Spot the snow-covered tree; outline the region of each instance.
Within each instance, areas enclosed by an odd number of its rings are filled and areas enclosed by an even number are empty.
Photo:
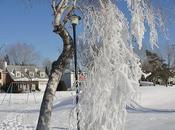
[[[88,74],[86,81],[81,88],[82,92],[80,95],[80,103],[77,107],[81,110],[81,116],[80,121],[81,125],[81,129],[86,130],[98,130],[96,129],[105,130],[109,129],[112,130],[120,130],[124,129],[126,110],[125,108],[127,103],[133,96],[136,90],[139,85],[138,81],[142,73],[140,67],[140,61],[138,57],[133,53],[132,46],[132,38],[135,37],[137,43],[140,49],[142,46],[142,42],[144,38],[144,33],[146,32],[145,25],[146,22],[150,28],[150,41],[152,48],[157,45],[158,36],[157,35],[157,21],[156,16],[159,15],[154,12],[154,10],[150,0],[126,0],[127,4],[127,7],[131,14],[131,20],[127,19],[124,14],[119,8],[117,2],[119,1],[107,0],[101,0],[95,1],[87,0],[83,0],[79,3],[84,15],[83,20],[84,26],[83,24],[84,31],[80,38],[81,38],[79,45],[82,50],[80,55],[81,59],[81,63],[83,67],[87,70]]]
[[[45,58],[42,63],[43,68],[45,68],[45,71],[47,75],[49,75],[51,70],[52,65],[52,61],[48,58]]]

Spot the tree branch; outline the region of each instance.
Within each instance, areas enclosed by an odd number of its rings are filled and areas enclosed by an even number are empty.
[[[56,14],[56,1],[54,0],[52,0],[52,2],[51,6],[53,10],[55,16]]]
[[[110,0],[99,0],[100,4],[102,8],[106,8],[106,6],[109,1]]]
[[[68,0],[61,0],[59,4],[57,4],[57,6],[55,8],[56,11],[54,21],[54,26],[59,26],[61,23],[61,17],[66,8],[68,4]]]

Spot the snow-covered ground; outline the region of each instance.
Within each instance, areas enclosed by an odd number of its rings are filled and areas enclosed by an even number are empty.
[[[138,96],[127,108],[128,113],[127,117],[126,130],[175,130],[175,124],[174,126],[175,118],[175,87],[168,87],[168,88],[161,86],[152,86],[148,87],[140,87],[138,91]],[[34,130],[36,125],[39,112],[40,105],[43,93],[18,94],[4,94],[0,93],[0,130]],[[72,110],[74,106],[74,98],[75,92],[57,92],[55,97],[52,118],[52,130],[67,130],[71,121],[72,123],[74,119],[70,118],[72,114]]]
[[[137,101],[133,101],[128,109],[128,114],[126,126],[126,130],[175,130],[175,123],[174,125],[175,119],[175,87],[167,87],[159,86],[153,87],[155,86],[151,86],[147,87],[143,87],[139,88],[138,97],[136,100]]]
[[[39,113],[39,110],[43,94],[44,93],[39,93],[19,94],[4,94],[0,93],[0,130],[35,130]],[[57,92],[55,97],[53,110],[52,117],[52,130],[67,130],[69,127],[69,122],[74,120],[70,118],[72,113],[72,109],[74,108],[74,98],[75,92],[68,91],[70,92]]]

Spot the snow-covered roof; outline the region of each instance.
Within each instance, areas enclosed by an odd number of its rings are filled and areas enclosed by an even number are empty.
[[[7,71],[12,79],[15,81],[47,81],[48,79],[48,78],[47,74],[46,74],[44,69],[38,67],[33,65],[28,65],[24,66],[18,65],[8,65],[7,67]]]

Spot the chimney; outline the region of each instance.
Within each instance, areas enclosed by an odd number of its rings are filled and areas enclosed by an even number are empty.
[[[6,70],[7,66],[7,62],[5,61],[4,60],[3,69]]]
[[[26,74],[28,70],[28,69],[26,67],[24,70]]]
[[[38,68],[35,68],[35,72],[37,73],[38,72]]]

